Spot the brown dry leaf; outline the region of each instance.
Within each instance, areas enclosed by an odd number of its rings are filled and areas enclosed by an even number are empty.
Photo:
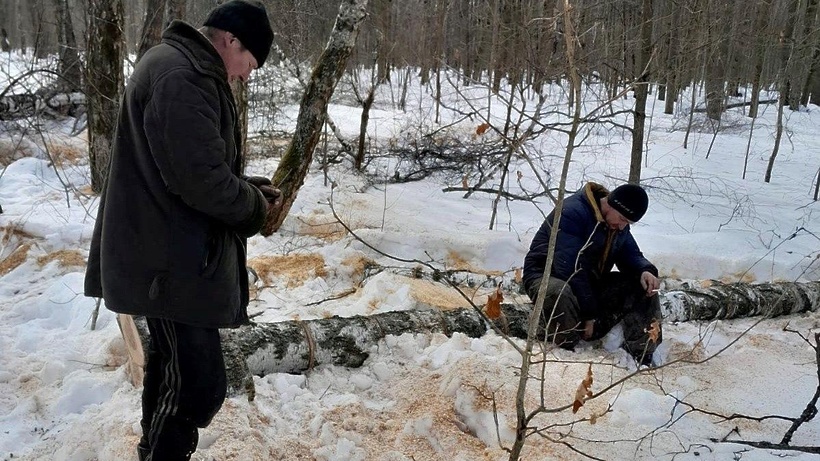
[[[488,123],[482,123],[477,127],[475,131],[476,135],[483,135],[487,130],[490,126]]]
[[[521,268],[516,268],[514,272],[514,279],[516,283],[521,284],[523,283],[523,269]]]
[[[488,295],[488,299],[485,308],[485,313],[489,319],[495,320],[500,317],[502,313],[501,310],[500,305],[503,300],[503,295],[501,291],[501,284],[499,284],[495,292]]]
[[[466,174],[462,179],[462,185],[465,189],[469,188],[468,180]]]
[[[577,413],[578,409],[583,406],[585,401],[591,397],[592,395],[591,387],[593,382],[593,375],[591,369],[591,363],[588,368],[587,374],[585,378],[580,384],[576,391],[575,399],[573,403],[573,413]]]
[[[653,320],[646,332],[649,336],[649,340],[653,343],[657,343],[659,338],[660,332],[660,324],[657,319],[653,319]]]

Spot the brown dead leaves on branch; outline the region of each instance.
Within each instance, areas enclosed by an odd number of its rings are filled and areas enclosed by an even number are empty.
[[[649,339],[653,344],[657,344],[659,339],[660,331],[660,323],[657,319],[653,319],[653,320],[649,327],[645,331],[648,335]]]
[[[489,319],[494,320],[498,319],[502,316],[501,305],[503,299],[503,295],[501,291],[501,284],[499,284],[495,292],[488,295],[487,302],[485,306],[484,311],[486,315]]]

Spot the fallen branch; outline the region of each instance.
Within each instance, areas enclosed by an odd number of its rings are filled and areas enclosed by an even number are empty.
[[[752,101],[750,100],[748,101],[740,102],[728,104],[724,106],[724,110],[751,105]],[[758,104],[773,104],[778,102],[778,99],[770,99],[768,100],[762,100],[758,101]],[[707,109],[704,107],[695,108],[693,112],[706,112]]]

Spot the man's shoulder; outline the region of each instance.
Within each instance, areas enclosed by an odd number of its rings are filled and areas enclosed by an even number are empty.
[[[594,219],[594,210],[583,192],[577,192],[566,199],[564,205],[564,209],[562,213],[564,216],[579,219]]]
[[[202,90],[207,90],[215,85],[210,77],[200,72],[183,53],[171,46],[163,43],[152,48],[145,54],[136,67],[132,76],[130,84],[140,85],[150,96],[170,89],[175,92],[180,86],[192,86]]]
[[[154,75],[160,75],[165,73],[170,70],[179,69],[188,69],[193,71],[194,68],[189,59],[179,50],[173,46],[166,43],[161,43],[148,50],[140,60],[135,69],[135,73],[142,72],[149,72]]]

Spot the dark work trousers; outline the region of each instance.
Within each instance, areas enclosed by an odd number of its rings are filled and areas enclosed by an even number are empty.
[[[648,297],[638,278],[626,276],[618,272],[609,272],[597,285],[598,293],[596,297],[599,304],[599,314],[595,319],[592,340],[603,338],[620,320],[624,321],[624,347],[639,363],[649,363],[656,347],[662,340],[660,329],[657,342],[650,341],[648,332],[653,321],[657,320],[660,328],[661,316],[659,297],[655,295]],[[584,322],[578,302],[567,282],[550,276],[541,320],[542,326],[539,330],[542,337],[546,331],[546,339],[563,348],[572,349],[582,337],[584,329]],[[526,287],[529,297],[535,301],[541,281],[540,278],[530,282]]]
[[[198,440],[198,428],[206,427],[219,410],[225,398],[227,387],[225,369],[218,329],[197,327],[157,318],[146,318],[150,334],[150,340],[146,355],[147,361],[143,383],[141,427],[143,432],[138,448],[140,461],[166,461],[189,460],[196,448]]]

